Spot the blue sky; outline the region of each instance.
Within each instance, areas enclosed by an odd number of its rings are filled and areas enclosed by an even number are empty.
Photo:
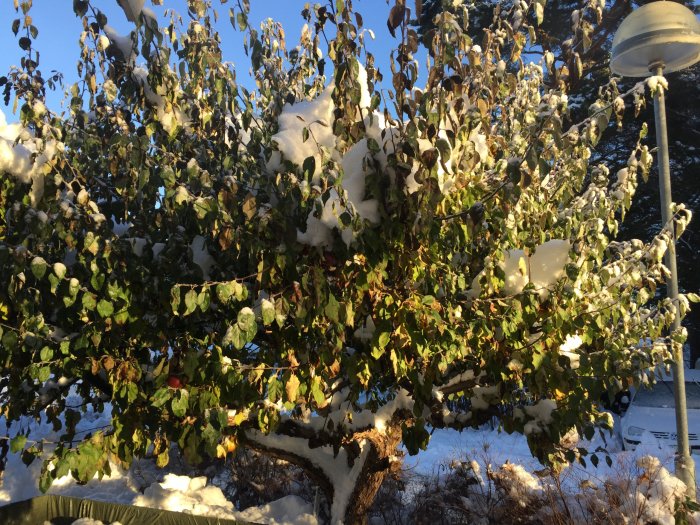
[[[40,32],[35,46],[39,49],[41,59],[40,68],[45,78],[49,77],[52,70],[64,72],[66,87],[77,79],[76,64],[79,51],[78,41],[82,28],[80,21],[74,14],[71,0],[34,0],[34,5],[30,13]],[[354,0],[354,8],[362,14],[365,28],[373,29],[376,38],[373,42],[367,37],[367,47],[376,56],[378,66],[387,79],[389,71],[388,52],[398,43],[388,32],[386,22],[390,8],[386,0]],[[263,19],[272,18],[282,23],[286,33],[288,47],[293,47],[298,40],[303,22],[300,13],[306,2],[302,0],[251,0],[250,23],[257,28]],[[221,36],[226,60],[234,64],[241,82],[248,84],[249,61],[243,50],[243,34],[231,27],[228,15],[232,2],[222,6],[215,0],[220,17],[218,26]],[[18,64],[23,52],[11,30],[12,21],[18,17],[10,0],[0,1],[0,65],[0,76],[6,74],[12,64]],[[92,5],[105,13],[109,24],[124,35],[134,27],[126,18],[115,0],[92,0]],[[153,6],[146,0],[146,4],[161,16],[167,8],[177,9],[186,19],[186,0],[164,0],[162,7]],[[57,111],[63,98],[62,93],[55,93],[48,96],[48,106]],[[0,103],[4,113],[9,114],[11,110]],[[160,17],[159,22],[163,26],[166,20]]]

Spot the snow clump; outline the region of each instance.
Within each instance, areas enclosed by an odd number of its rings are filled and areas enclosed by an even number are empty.
[[[541,496],[543,489],[538,479],[527,471],[519,464],[505,463],[498,471],[493,473],[492,475],[497,485],[511,501],[516,502],[520,507],[525,507],[534,500]]]
[[[552,413],[557,407],[556,401],[549,399],[542,399],[535,404],[535,405],[523,407],[524,412],[532,419],[525,424],[523,431],[525,435],[538,434],[543,432],[553,421]],[[522,417],[522,412],[520,414]]]
[[[661,525],[672,525],[676,522],[674,516],[676,503],[684,500],[686,487],[682,481],[670,474],[668,470],[662,465],[658,458],[651,456],[644,456],[637,461],[637,465],[644,470],[636,496],[637,502],[637,508],[642,509],[642,521],[646,523],[657,523]]]
[[[5,172],[15,177],[20,183],[31,184],[30,198],[31,206],[35,207],[43,196],[45,176],[51,171],[52,163],[58,152],[63,151],[64,143],[51,139],[37,139],[32,132],[18,123],[8,124],[4,113],[0,109],[0,172]]]
[[[575,351],[584,343],[579,335],[567,335],[564,343],[559,348],[559,354],[568,358],[571,369],[578,369],[580,365],[580,355]]]
[[[504,291],[506,295],[516,295],[522,292],[527,284],[532,283],[536,289],[541,299],[546,299],[549,294],[549,288],[565,275],[565,266],[569,261],[569,253],[571,246],[569,240],[552,239],[536,247],[533,255],[527,255],[523,249],[511,249],[506,251],[504,259],[499,265],[504,274]],[[473,299],[479,296],[481,292],[480,280],[484,273],[483,269],[473,280],[469,296]]]
[[[655,93],[659,87],[666,91],[668,90],[668,83],[664,76],[659,75],[655,75],[649,77],[646,81],[647,86],[652,93]]]
[[[161,124],[167,133],[172,134],[178,127],[187,128],[190,124],[190,119],[188,115],[174,104],[168,104],[168,98],[172,97],[172,101],[177,101],[183,91],[176,82],[172,88],[168,88],[168,79],[164,76],[162,84],[157,86],[155,92],[152,88],[148,80],[149,71],[145,67],[138,66],[133,69],[132,74],[135,81],[142,87],[144,95],[147,100],[155,109],[157,119]]]
[[[121,58],[129,65],[133,65],[135,60],[136,54],[134,43],[135,36],[133,31],[126,36],[120,35],[111,25],[105,25],[103,29],[108,40],[121,55]],[[104,41],[101,41],[100,47],[104,47]]]
[[[341,184],[345,194],[341,197],[336,189],[331,189],[325,200],[316,199],[321,212],[319,217],[313,209],[307,218],[306,231],[298,231],[297,238],[299,242],[313,246],[329,246],[332,242],[332,231],[337,228],[347,246],[354,241],[354,231],[340,220],[340,216],[347,211],[355,213],[362,219],[374,224],[379,222],[378,202],[374,199],[365,199],[365,176],[372,171],[372,156],[367,138],[361,139],[341,157],[336,148],[336,139],[332,129],[334,105],[332,98],[334,85],[330,84],[314,99],[285,105],[278,119],[278,132],[271,138],[279,150],[272,153],[266,167],[272,171],[283,171],[285,159],[297,166],[302,166],[307,158],[313,158],[314,162],[311,184],[316,187],[320,183],[324,162],[329,158],[339,163],[343,171]],[[382,168],[386,170],[386,148],[393,133],[385,131],[386,125],[382,115],[376,113],[366,118],[367,135],[381,145],[382,151],[375,156]],[[361,87],[360,109],[369,111],[371,97],[367,87],[367,72],[360,64],[357,79]]]

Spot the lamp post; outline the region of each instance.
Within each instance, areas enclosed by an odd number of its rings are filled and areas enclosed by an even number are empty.
[[[632,12],[621,24],[614,37],[610,67],[613,72],[624,76],[643,77],[681,70],[700,61],[700,24],[693,13],[683,5],[675,2],[662,0],[647,4]],[[696,492],[695,469],[689,446],[683,354],[681,345],[671,342],[673,365],[677,444],[675,463],[676,476],[687,485],[687,496],[694,501]],[[654,101],[662,221],[665,226],[672,217],[671,204],[672,204],[664,89],[659,85],[654,95]],[[678,307],[678,287],[675,242],[671,242],[665,255],[665,262],[671,275],[667,283],[667,297]],[[672,326],[672,334],[680,329],[680,319],[677,310]]]

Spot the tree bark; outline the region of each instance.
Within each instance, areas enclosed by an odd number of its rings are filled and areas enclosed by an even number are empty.
[[[401,441],[402,434],[400,425],[394,424],[387,429],[386,433],[380,433],[374,430],[356,434],[353,438],[359,442],[366,440],[371,448],[357,480],[345,514],[344,525],[366,525],[368,521],[368,513],[382,484],[387,477],[400,469],[401,461],[393,460],[396,455],[398,447]]]
[[[361,461],[364,455],[364,462],[361,467],[342,517],[330,518],[338,522],[342,519],[344,525],[365,525],[368,520],[367,514],[370,509],[383,482],[387,476],[394,473],[400,469],[401,463],[396,457],[398,447],[402,439],[401,422],[405,420],[395,416],[383,432],[373,429],[360,431],[345,439],[343,445],[348,452],[348,457],[353,457],[355,461]],[[322,469],[308,458],[279,446],[274,446],[248,433],[243,444],[270,457],[286,460],[300,467],[323,492],[332,509],[336,494],[332,481]],[[297,439],[309,439],[308,429],[303,429],[303,437],[295,430]],[[363,447],[370,447],[366,454],[360,452]]]

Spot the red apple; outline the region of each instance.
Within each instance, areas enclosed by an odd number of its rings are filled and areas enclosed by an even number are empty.
[[[169,376],[167,380],[167,385],[171,388],[173,388],[178,389],[182,387],[182,383],[179,377],[175,376]]]

